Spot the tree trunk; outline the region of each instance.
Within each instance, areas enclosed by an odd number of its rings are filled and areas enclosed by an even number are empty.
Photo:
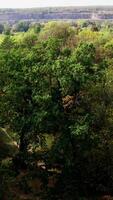
[[[26,152],[27,150],[27,142],[25,138],[25,133],[21,133],[20,140],[19,151],[22,152]]]

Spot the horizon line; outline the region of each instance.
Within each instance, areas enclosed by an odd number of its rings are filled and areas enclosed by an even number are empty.
[[[90,4],[88,5],[71,5],[67,6],[69,5],[59,6],[40,6],[26,7],[0,7],[0,9],[34,9],[49,8],[65,8],[80,7],[103,7],[107,6],[108,7],[113,6],[113,4],[107,4],[101,5],[103,4],[98,5],[94,4],[95,5]]]

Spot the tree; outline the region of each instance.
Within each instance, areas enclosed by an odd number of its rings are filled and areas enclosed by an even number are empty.
[[[32,23],[30,26],[29,30],[32,31],[34,31],[34,33],[40,33],[42,26],[40,23]]]
[[[4,27],[4,34],[6,35],[10,35],[11,31],[11,28],[9,24],[5,24]]]
[[[26,49],[16,48],[16,45],[12,45],[12,39],[8,39],[9,43],[13,46],[8,45],[7,51],[4,51],[8,43],[5,38],[1,46],[2,51],[1,58],[2,56],[1,63],[1,76],[2,90],[4,94],[1,99],[1,106],[4,104],[2,111],[3,116],[5,116],[1,118],[3,119],[1,123],[7,124],[8,123],[11,129],[19,134],[20,138],[20,151],[27,151],[27,147],[29,143],[29,137],[31,137],[32,133],[40,133],[41,131],[45,132],[51,124],[49,125],[50,121],[44,128],[45,117],[52,119],[51,118],[50,114],[48,115],[47,111],[52,103],[50,94],[51,90],[50,79],[51,74],[51,70],[49,69],[50,63],[55,55],[54,54],[56,50],[56,46],[52,45],[50,50],[49,49],[45,55],[46,51],[50,46],[49,41],[46,45],[46,49],[45,50],[43,46],[43,56],[40,61],[41,49],[39,50],[40,52],[39,56],[35,57],[38,50],[37,48],[33,50]],[[47,101],[49,107],[45,106]],[[41,68],[40,66],[40,62],[43,63]],[[6,78],[7,82],[4,82],[4,78]],[[49,51],[52,51],[50,54],[49,56]],[[52,115],[55,115],[54,111]],[[47,56],[48,58],[48,64],[47,61]],[[6,59],[7,57],[8,55],[8,59]],[[7,119],[6,117],[7,114]]]
[[[29,28],[29,22],[23,21],[19,21],[18,23],[13,26],[13,31],[16,32],[27,32]]]
[[[69,38],[74,35],[75,31],[74,33],[74,28],[71,27],[68,23],[58,22],[48,22],[44,27],[40,33],[40,38],[45,39],[52,38],[50,37],[60,39],[64,41],[64,44],[68,39]]]

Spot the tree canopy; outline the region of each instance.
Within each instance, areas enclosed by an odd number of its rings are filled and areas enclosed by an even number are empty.
[[[12,155],[12,165],[17,173],[24,169],[30,173],[32,172],[37,174],[38,169],[41,174],[39,177],[47,179],[49,182],[50,172],[56,168],[55,176],[57,180],[53,190],[46,186],[46,195],[45,199],[57,199],[74,200],[75,198],[79,200],[82,196],[86,197],[91,195],[112,194],[113,182],[113,133],[112,135],[113,127],[113,82],[112,77],[113,73],[112,44],[112,34],[110,30],[106,37],[106,32],[102,30],[90,29],[84,30],[80,28],[73,27],[71,24],[62,22],[49,22],[38,31],[33,31],[32,27],[25,33],[20,34],[21,40],[18,40],[18,35],[5,35],[0,45],[0,127],[5,130],[16,140],[18,148],[16,155]],[[40,170],[37,165],[43,161],[45,168]],[[48,148],[47,143],[51,144]],[[60,169],[58,174],[58,165]],[[33,174],[30,176],[33,178]]]

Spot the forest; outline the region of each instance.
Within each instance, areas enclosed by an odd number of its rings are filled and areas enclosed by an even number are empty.
[[[25,31],[21,30],[13,30],[5,29],[0,35],[0,200],[113,200],[113,26],[112,22],[93,22],[80,20],[75,23],[71,23],[60,21],[54,21],[43,24],[36,23],[31,25]]]

